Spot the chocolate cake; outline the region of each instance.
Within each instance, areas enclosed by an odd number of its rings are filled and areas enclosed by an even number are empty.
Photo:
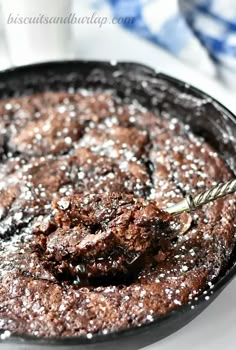
[[[221,181],[227,181],[233,176],[229,168],[212,147],[201,138],[191,133],[189,126],[181,123],[176,119],[156,115],[134,101],[125,103],[117,97],[113,91],[71,90],[67,92],[44,92],[33,95],[7,99],[0,101],[0,153],[1,157],[0,178],[0,328],[3,334],[25,334],[39,337],[86,336],[90,338],[97,333],[103,334],[152,322],[155,318],[183,305],[189,303],[207,288],[211,288],[229,259],[235,243],[236,209],[235,196],[231,195],[204,206],[193,213],[172,217],[163,210],[182,199],[186,194],[195,194]]]

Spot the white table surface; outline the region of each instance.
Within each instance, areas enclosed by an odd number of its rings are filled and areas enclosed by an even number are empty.
[[[236,99],[233,91],[227,89],[217,81],[201,73],[195,68],[191,67],[184,63],[179,61],[163,50],[125,31],[114,25],[107,25],[100,29],[93,25],[88,25],[84,28],[76,31],[74,45],[75,57],[83,59],[116,60],[133,61],[143,63],[149,65],[158,70],[186,81],[207,92],[227,106],[230,109],[236,113]],[[234,336],[236,331],[236,306],[234,300],[236,293],[236,280],[234,280],[210,306],[199,316],[189,324],[174,334],[144,349],[152,350],[156,349],[161,350],[223,350],[221,349],[233,350],[236,348]],[[3,42],[0,37],[0,69],[7,68],[10,64]],[[66,53],[63,58],[68,56]]]

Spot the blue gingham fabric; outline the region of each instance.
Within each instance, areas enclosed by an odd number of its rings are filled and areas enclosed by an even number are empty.
[[[236,0],[130,0],[93,0],[93,6],[97,7],[104,6],[105,3],[110,6],[113,15],[117,17],[132,17],[135,19],[131,22],[124,22],[123,26],[127,29],[165,48],[175,55],[194,64],[203,69],[209,72],[215,63],[219,63],[218,67],[223,67],[236,73]]]
[[[193,32],[210,54],[211,58],[225,66],[230,68],[236,72],[236,0],[180,0],[180,7],[188,25],[193,31]]]

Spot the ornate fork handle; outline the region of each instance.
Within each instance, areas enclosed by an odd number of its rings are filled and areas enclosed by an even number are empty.
[[[206,190],[195,196],[187,195],[184,200],[168,208],[163,209],[173,215],[176,215],[181,213],[187,211],[187,212],[195,210],[199,207],[218,198],[225,196],[231,193],[236,192],[236,178],[225,183],[220,183],[214,186],[208,190]]]

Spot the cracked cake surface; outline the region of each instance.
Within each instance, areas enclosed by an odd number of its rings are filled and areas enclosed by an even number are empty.
[[[125,104],[111,91],[91,91],[82,89],[75,92],[44,92],[0,101],[0,153],[1,157],[0,178],[0,328],[2,332],[17,333],[38,336],[75,336],[86,335],[90,338],[97,333],[105,334],[118,330],[150,322],[155,318],[192,301],[205,289],[213,286],[215,280],[228,261],[235,243],[236,210],[234,194],[206,205],[192,214],[184,214],[174,219],[162,209],[181,200],[186,193],[195,194],[219,182],[229,180],[233,175],[229,168],[214,150],[203,139],[192,134],[187,126],[174,119],[156,115],[134,101]]]

